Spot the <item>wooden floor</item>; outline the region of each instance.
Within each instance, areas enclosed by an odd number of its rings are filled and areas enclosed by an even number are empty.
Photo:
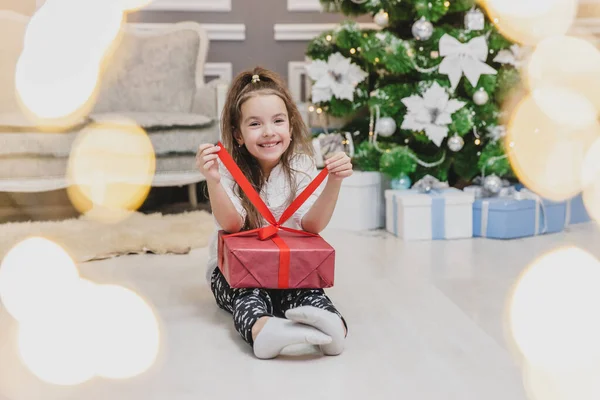
[[[205,249],[199,249],[186,256],[131,256],[81,265],[82,275],[96,282],[121,284],[136,290],[155,307],[162,326],[162,344],[159,362],[144,375],[125,381],[93,380],[76,387],[54,387],[40,383],[20,364],[16,351],[14,322],[0,309],[0,396],[10,400],[99,399],[153,400],[158,399],[196,400],[203,399],[347,399],[517,400],[526,399],[522,377],[504,335],[504,308],[512,286],[527,265],[541,255],[558,246],[574,243],[600,257],[600,233],[593,223],[572,228],[567,233],[510,241],[472,240],[405,243],[383,232],[349,233],[330,231],[323,235],[337,250],[337,285],[328,292],[350,324],[346,350],[340,357],[323,357],[314,348],[302,347],[289,348],[285,357],[267,361],[257,360],[235,331],[230,316],[218,309],[204,279]]]

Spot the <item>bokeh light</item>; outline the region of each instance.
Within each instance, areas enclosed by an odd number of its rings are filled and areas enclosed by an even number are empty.
[[[526,364],[523,368],[523,379],[525,388],[530,400],[596,400],[600,398],[600,366],[585,368],[577,368],[567,371],[556,371],[543,367]]]
[[[600,221],[600,137],[591,147],[587,153],[583,162],[582,173],[583,195],[584,204],[589,215],[596,221]]]
[[[555,201],[563,201],[572,197],[582,190],[581,170],[585,154],[600,134],[600,126],[596,118],[596,110],[585,96],[563,88],[545,87],[536,90],[524,98],[516,107],[507,126],[506,144],[513,143],[508,154],[511,165],[520,181],[539,195]]]
[[[80,278],[76,266],[63,249],[48,239],[34,237],[25,240],[12,248],[5,257],[0,267],[0,295],[3,305],[18,323],[18,350],[22,363],[41,381],[56,385],[78,385],[96,376],[113,379],[126,379],[145,373],[156,361],[160,348],[160,328],[156,315],[148,303],[131,290],[115,285],[98,285],[88,280]]]
[[[131,121],[123,119],[115,119],[111,122],[105,121],[88,126],[81,132],[73,146],[70,156],[67,171],[67,178],[72,185],[66,190],[72,204],[81,212],[94,219],[109,223],[117,222],[142,205],[149,193],[154,176],[156,159],[152,143],[144,130]]]
[[[555,87],[562,87],[577,93],[585,95],[597,109],[600,109],[600,51],[590,42],[581,38],[565,36],[555,36],[544,40],[537,46],[530,59],[527,68],[526,81],[530,91],[551,85]]]
[[[102,309],[102,313],[97,313],[96,332],[98,339],[96,346],[97,374],[105,378],[120,379],[129,378],[141,374],[153,365],[158,355],[160,341],[159,326],[153,310],[143,299],[133,292],[123,287],[111,285],[101,285],[97,289],[95,297],[96,305],[95,309]]]
[[[555,372],[568,371],[574,368],[589,368],[593,366],[600,366],[600,292],[600,262],[586,251],[573,247],[555,250],[536,260],[522,275],[516,285],[509,304],[509,324],[512,337],[525,361],[533,366],[546,368]]]
[[[536,15],[541,15],[548,12],[562,0],[487,0],[487,4],[500,14],[505,15],[522,16],[526,17]]]
[[[98,63],[118,36],[125,18],[120,8],[114,5],[109,1],[69,0],[48,0],[31,18],[25,36],[24,45],[26,50],[33,50],[38,57],[48,56],[54,58],[60,56],[59,61],[81,61]]]
[[[501,33],[508,38],[518,43],[529,45],[535,45],[544,39],[556,35],[562,35],[568,32],[576,18],[578,7],[578,0],[482,0],[481,4],[486,9],[492,20],[497,21],[496,26]]]
[[[154,0],[109,0],[112,2],[123,11],[126,12],[130,12],[138,10],[150,4]]]
[[[68,295],[79,279],[79,273],[73,261],[61,247],[49,240],[39,237],[32,237],[17,244],[7,253],[0,266],[0,297],[7,311],[19,322],[25,322],[36,320],[42,315],[57,307]]]
[[[23,50],[16,67],[16,86],[17,96],[26,115],[42,126],[45,119],[57,120],[65,124],[76,123],[92,109],[98,89],[99,76],[104,59],[116,45],[124,19],[122,11],[113,4],[94,1],[68,0],[48,0],[32,17],[26,29]]]
[[[81,281],[69,288],[70,296],[64,296],[61,304],[33,319],[19,325],[18,341],[19,353],[23,362],[32,373],[42,381],[57,385],[75,385],[80,384],[94,377],[96,373],[95,342],[97,335],[93,321],[94,315],[90,313],[91,295],[90,287],[92,283],[85,284]]]
[[[42,62],[37,56],[30,55],[26,49],[17,64],[15,80],[20,100],[34,116],[43,119],[59,119],[73,123],[88,113],[91,106],[92,97],[97,87],[99,72],[99,65],[76,60],[72,63],[58,62],[50,60]]]

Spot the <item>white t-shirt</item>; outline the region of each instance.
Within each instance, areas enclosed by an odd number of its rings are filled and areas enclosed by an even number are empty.
[[[289,205],[289,195],[291,187],[285,176],[282,166],[278,164],[271,172],[261,191],[260,196],[270,210],[277,221]],[[295,197],[299,195],[310,183],[317,176],[318,172],[314,161],[307,155],[298,154],[291,160],[291,167],[299,172],[293,172],[293,177],[296,181],[298,189]],[[234,190],[235,182],[232,176],[219,159],[218,161],[221,178],[221,184],[241,216],[245,219],[246,213],[239,198]],[[303,217],[310,209],[323,190],[323,182],[283,226],[295,229],[302,230],[301,222]],[[216,228],[209,242],[209,257],[206,272],[206,278],[210,285],[210,278],[218,264],[218,231],[222,229],[213,215]],[[263,226],[268,224],[264,219]]]

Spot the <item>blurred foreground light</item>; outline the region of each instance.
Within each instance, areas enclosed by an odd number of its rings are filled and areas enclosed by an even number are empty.
[[[17,244],[7,253],[0,266],[0,296],[4,305],[9,313],[20,323],[36,320],[41,316],[55,308],[64,300],[64,296],[75,287],[79,279],[79,273],[73,261],[61,247],[49,240],[38,237],[32,237]]]
[[[584,204],[589,215],[596,221],[600,221],[600,137],[590,148],[585,157],[583,164],[582,173],[583,195]]]
[[[102,63],[117,41],[124,18],[121,10],[107,3],[88,0],[48,0],[32,17],[27,27],[23,49],[16,67],[16,91],[24,112],[34,119],[59,119],[71,124],[77,122],[90,111],[95,100]]]
[[[598,111],[600,108],[600,51],[590,42],[581,38],[565,36],[555,36],[544,40],[537,46],[530,59],[527,69],[526,81],[530,91],[548,86],[561,87],[583,95],[589,99]]]
[[[143,204],[151,188],[156,166],[155,154],[151,141],[144,130],[131,121],[116,118],[111,121],[105,121],[88,126],[81,132],[73,146],[68,165],[67,178],[71,184],[67,191],[72,204],[81,212],[94,219],[109,223],[121,220],[127,216],[128,212],[136,210]]]
[[[565,370],[557,371],[542,367],[525,364],[523,374],[524,385],[530,400],[595,400],[600,399],[600,366],[576,368],[566,371]]]
[[[71,117],[71,124],[75,122],[85,115],[91,106],[92,97],[97,87],[99,72],[99,68],[97,64],[75,61],[69,64],[50,59],[43,62],[34,54],[25,51],[17,63],[16,76],[16,87],[21,101],[29,112],[42,119],[63,119]]]
[[[511,165],[521,182],[539,195],[555,201],[563,201],[579,193],[582,188],[581,172],[585,155],[593,143],[600,135],[600,126],[596,118],[596,110],[585,96],[562,88],[547,87],[536,90],[523,99],[516,107],[512,115],[507,128],[506,143],[513,143],[508,154]]]
[[[490,7],[492,7],[498,14],[503,15],[522,16],[524,17],[543,14],[548,12],[562,0],[487,0],[485,3]]]
[[[158,355],[160,342],[159,326],[153,310],[143,299],[133,292],[123,287],[111,285],[102,285],[97,288],[95,299],[96,303],[96,309],[103,311],[97,315],[96,328],[96,334],[98,339],[96,348],[97,370],[98,375],[106,378],[119,379],[131,378],[144,372],[154,364]]]
[[[25,50],[33,52],[40,60],[56,60],[65,63],[75,61],[98,64],[107,51],[118,37],[125,19],[121,9],[111,5],[110,2],[93,0],[48,0],[31,18],[26,31],[24,43]]]
[[[129,12],[141,9],[153,2],[153,0],[108,0],[111,2],[115,3],[116,7],[120,8],[123,12]]]
[[[482,4],[487,10],[492,20],[497,20],[497,28],[503,35],[515,42],[528,45],[535,45],[544,39],[556,35],[562,35],[568,32],[576,18],[578,7],[578,0],[482,0]]]
[[[94,294],[89,290],[92,283],[83,284],[81,281],[70,289],[71,295],[68,300],[37,318],[20,324],[18,338],[19,353],[23,362],[32,373],[41,380],[48,383],[58,385],[75,385],[80,384],[94,377],[96,372],[95,348],[97,337],[90,306],[92,302],[90,296]]]
[[[525,361],[535,367],[545,368],[555,372],[568,371],[574,368],[587,368],[600,366],[600,292],[600,264],[596,258],[581,249],[571,247],[556,250],[539,258],[522,275],[516,285],[509,306],[509,324],[512,337]]]

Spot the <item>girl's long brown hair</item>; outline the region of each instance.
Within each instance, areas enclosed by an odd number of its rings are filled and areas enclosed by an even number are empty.
[[[291,167],[292,158],[297,154],[305,154],[313,158],[313,149],[311,143],[310,135],[298,109],[283,81],[276,73],[261,67],[245,71],[236,76],[230,87],[223,111],[221,121],[222,143],[256,191],[260,193],[265,182],[265,178],[257,161],[247,150],[245,146],[239,146],[236,140],[236,135],[241,135],[240,123],[242,118],[241,109],[243,103],[254,96],[263,95],[275,95],[281,98],[285,104],[288,113],[290,130],[292,140],[288,148],[283,154],[280,162],[284,172],[285,177],[291,188],[287,204],[290,204],[297,195],[297,185],[293,175],[298,172]],[[234,192],[240,199],[243,206],[247,212],[243,230],[253,229],[261,227],[263,219],[236,182]],[[260,80],[253,83],[253,75],[258,75]]]

